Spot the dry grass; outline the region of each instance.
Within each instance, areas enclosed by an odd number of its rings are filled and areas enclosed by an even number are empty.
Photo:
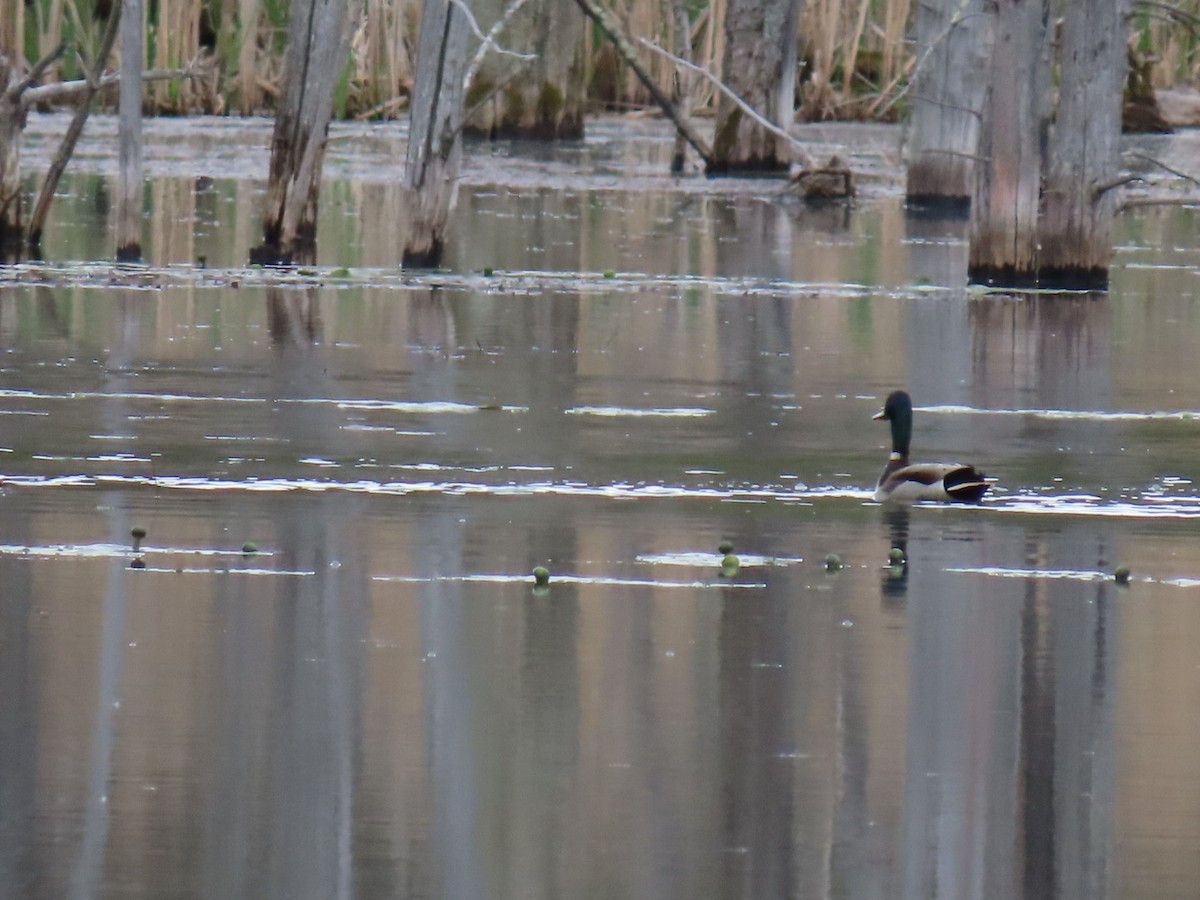
[[[149,65],[178,68],[207,53],[208,82],[155,84],[150,90],[151,107],[165,113],[236,111],[244,114],[269,112],[281,83],[288,0],[156,0],[147,7]],[[872,118],[893,105],[885,102],[902,89],[913,62],[907,37],[915,0],[803,0],[797,41],[802,61],[797,95],[803,119]],[[365,0],[355,28],[343,106],[346,115],[391,116],[399,113],[412,82],[415,43],[421,0]],[[1200,0],[1174,0],[1170,4],[1135,0],[1133,21],[1135,49],[1152,61],[1155,85],[1200,81]],[[21,49],[30,63],[64,39],[87,52],[98,40],[102,24],[93,13],[105,0],[0,0],[0,49]],[[689,0],[692,58],[720,78],[725,39],[723,20],[727,0]],[[628,30],[667,47],[678,47],[669,0],[609,0]],[[607,80],[603,97],[619,109],[649,101],[633,75],[605,56],[603,46],[588,28],[589,72]],[[660,84],[669,85],[674,75],[671,62],[647,52],[645,62]],[[715,108],[715,90],[703,80],[695,84],[694,103],[698,113]],[[69,52],[50,77],[78,77],[76,55]]]

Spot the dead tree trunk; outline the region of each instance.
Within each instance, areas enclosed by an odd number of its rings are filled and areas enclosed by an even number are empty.
[[[506,52],[483,45],[478,52],[484,55],[467,79],[465,106],[469,113],[464,134],[494,138],[532,138],[546,140],[582,139],[584,131],[585,75],[584,20],[573,4],[559,0],[476,0],[472,6],[482,28],[493,28],[517,3],[521,3],[504,25],[496,41]],[[532,58],[521,60],[512,53],[530,54]]]
[[[264,244],[250,251],[251,262],[270,264],[310,260],[315,254],[317,208],[320,176],[336,86],[347,58],[350,35],[348,22],[355,0],[298,0],[291,5],[284,88],[276,114],[263,227]]]
[[[691,29],[686,0],[671,0],[672,27],[674,34],[674,51],[677,56],[687,62],[692,62]],[[684,117],[692,115],[692,102],[694,77],[689,71],[677,68],[674,85],[673,101]],[[677,130],[672,157],[671,172],[677,174],[682,172],[686,161],[687,141],[684,135]]]
[[[937,214],[966,216],[974,190],[974,160],[979,138],[979,127],[988,70],[986,51],[990,19],[983,11],[983,0],[922,0],[916,7],[916,71],[910,95],[912,113],[909,128],[909,164],[907,172],[906,200],[910,208]]]
[[[735,93],[771,122],[786,129],[791,125],[794,117],[797,29],[799,0],[730,0],[725,17],[726,46],[723,67],[726,83]],[[744,173],[772,174],[786,172],[791,161],[790,149],[786,142],[751,119],[729,98],[722,94],[717,111],[712,163],[708,167],[709,174]]]
[[[1041,243],[1038,278],[1041,287],[1086,290],[1106,290],[1111,249],[1111,225],[1115,210],[1115,188],[1118,182],[1122,97],[1126,71],[1126,0],[1073,0],[1064,7],[1058,110],[1049,143],[1044,196],[1044,210],[1039,229]]]
[[[466,14],[455,5],[464,0],[424,0],[417,54],[415,83],[412,96],[406,166],[406,184],[410,199],[410,230],[403,250],[402,263],[403,268],[429,268],[438,266],[442,258],[449,215],[455,203],[462,156],[461,129],[469,27]]]
[[[142,122],[144,41],[143,20],[143,0],[126,0],[120,22],[121,52],[121,74],[118,105],[119,113],[119,171],[117,197],[116,257],[119,262],[139,262],[142,257],[141,243],[143,212]]]
[[[22,204],[20,175],[20,154],[25,112],[19,87],[21,75],[13,57],[0,52],[0,261],[8,261],[20,252],[23,240]]]
[[[983,107],[975,197],[972,203],[968,275],[970,282],[1028,288],[1037,284],[1037,227],[1041,164],[1041,126],[1038,97],[1049,90],[1049,83],[1039,83],[1048,71],[1040,62],[1045,31],[1044,0],[987,0],[987,9],[994,17],[989,84]]]

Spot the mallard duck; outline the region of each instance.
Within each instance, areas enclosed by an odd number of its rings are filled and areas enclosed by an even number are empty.
[[[887,500],[910,501],[924,500],[978,502],[989,487],[986,477],[972,465],[929,463],[910,464],[909,459],[913,412],[911,399],[907,392],[898,389],[889,395],[882,410],[872,418],[879,420],[889,420],[891,429],[892,447],[889,459],[880,476],[875,490],[874,499],[880,502]]]

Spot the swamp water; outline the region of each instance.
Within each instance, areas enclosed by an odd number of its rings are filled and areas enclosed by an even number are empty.
[[[212,120],[148,122],[147,268],[71,262],[110,257],[111,121],[100,119],[75,165],[46,234],[49,263],[0,269],[0,889],[3,897],[888,898],[1194,898],[1200,875],[1200,258],[1195,212],[1160,208],[1125,213],[1108,297],[1014,297],[961,290],[966,253],[960,227],[905,218],[895,188],[896,134],[886,129],[813,130],[815,140],[854,147],[865,195],[855,210],[806,210],[774,183],[667,178],[670,137],[660,123],[600,122],[586,143],[552,150],[478,146],[469,154],[447,272],[420,277],[395,270],[404,228],[397,180],[404,130],[336,128],[323,196],[319,265],[306,273],[243,268],[255,231],[270,124]],[[975,461],[998,481],[984,505],[884,509],[869,500],[889,436],[870,416],[897,385],[917,399],[915,456]],[[42,170],[62,119],[31,121],[26,163]],[[722,577],[717,546],[732,539],[742,568]],[[1154,145],[1159,158],[1189,154],[1186,136]],[[1134,569],[1127,588],[1110,578],[1118,562]],[[533,588],[534,565],[553,572],[548,589]],[[909,564],[888,568],[891,547],[904,546]],[[132,526],[148,530],[135,555]]]

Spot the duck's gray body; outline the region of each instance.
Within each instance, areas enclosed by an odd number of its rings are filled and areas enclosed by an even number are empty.
[[[891,500],[902,502],[914,502],[919,500],[978,502],[990,486],[984,475],[971,465],[936,463],[909,463],[909,457],[912,423],[912,405],[910,396],[904,391],[896,391],[889,395],[883,410],[873,418],[890,421],[893,447],[887,463],[877,482],[874,499],[880,502]]]

